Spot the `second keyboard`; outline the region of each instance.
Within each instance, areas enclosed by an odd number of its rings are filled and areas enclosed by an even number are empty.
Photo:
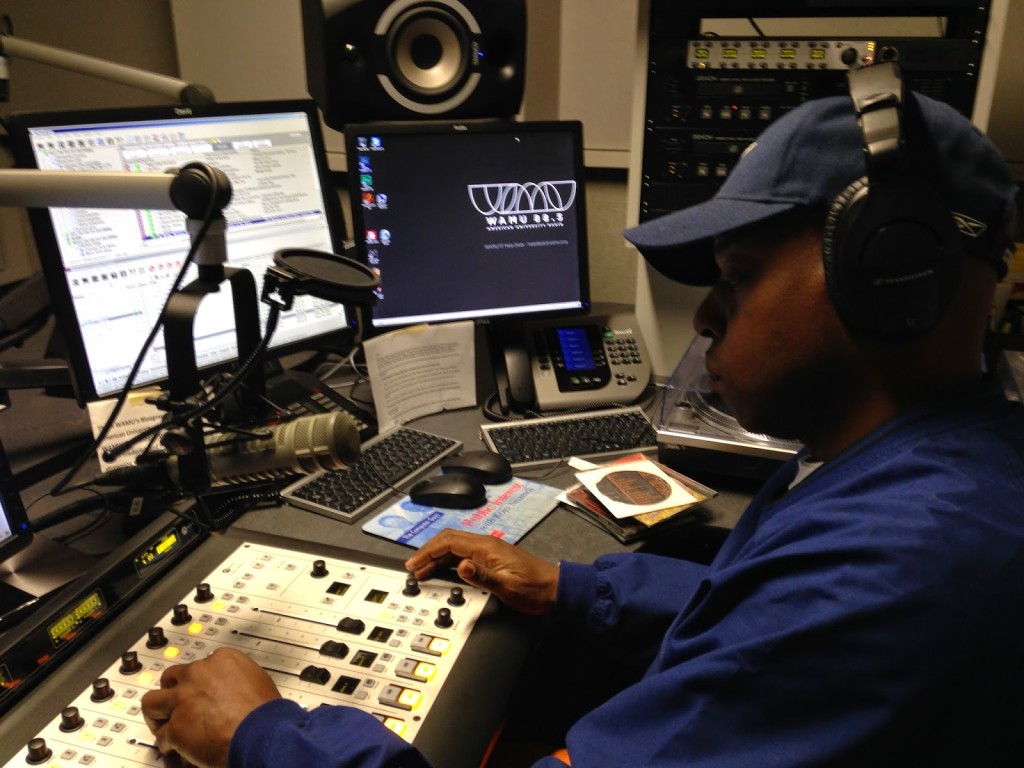
[[[640,407],[603,410],[485,425],[481,427],[483,440],[490,449],[503,455],[517,469],[546,466],[573,456],[584,458],[602,458],[634,452],[645,452],[657,448],[657,435],[649,419]]]

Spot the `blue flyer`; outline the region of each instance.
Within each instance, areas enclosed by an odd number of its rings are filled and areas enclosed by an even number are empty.
[[[445,509],[413,503],[407,496],[382,511],[361,527],[367,533],[386,538],[417,549],[442,529],[451,528],[495,536],[514,544],[556,507],[561,489],[524,479],[514,478],[506,484],[487,486],[487,502],[479,508],[468,510]]]

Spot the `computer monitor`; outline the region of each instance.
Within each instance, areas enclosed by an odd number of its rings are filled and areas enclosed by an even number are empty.
[[[339,252],[345,231],[339,195],[330,182],[318,116],[312,101],[298,100],[183,107],[167,106],[80,112],[39,113],[11,118],[9,129],[18,165],[50,170],[160,172],[200,160],[224,171],[232,183],[232,199],[224,211],[228,265],[250,269],[259,285],[277,250],[291,248]],[[111,396],[121,390],[190,247],[184,214],[174,210],[52,209],[30,211],[42,265],[80,403]],[[278,353],[313,344],[343,341],[353,322],[344,306],[308,296],[299,296],[291,310],[282,314],[270,347]],[[237,360],[235,325],[229,287],[202,300],[194,325],[196,361],[201,368],[225,366]],[[164,381],[168,374],[162,334],[158,335],[134,383],[138,386]],[[269,307],[259,308],[264,324]]]
[[[356,255],[380,274],[379,302],[372,308],[372,329],[385,329],[418,323],[475,320],[518,322],[526,319],[586,313],[590,305],[583,172],[581,123],[574,121],[522,122],[499,121],[350,124],[345,130]]]

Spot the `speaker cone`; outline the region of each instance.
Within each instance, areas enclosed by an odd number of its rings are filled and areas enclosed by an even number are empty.
[[[387,46],[396,85],[423,96],[443,95],[455,88],[464,80],[470,61],[470,36],[463,23],[453,15],[439,10],[422,11],[413,9],[397,19],[388,38]]]

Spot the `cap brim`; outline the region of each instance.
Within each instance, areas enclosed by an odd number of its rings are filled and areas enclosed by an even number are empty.
[[[712,238],[766,220],[796,207],[796,203],[784,202],[767,203],[732,199],[712,198],[706,202],[662,216],[626,230],[623,236],[635,245],[651,266],[665,277],[684,284],[702,286],[713,284],[718,279],[719,271],[714,259]]]

